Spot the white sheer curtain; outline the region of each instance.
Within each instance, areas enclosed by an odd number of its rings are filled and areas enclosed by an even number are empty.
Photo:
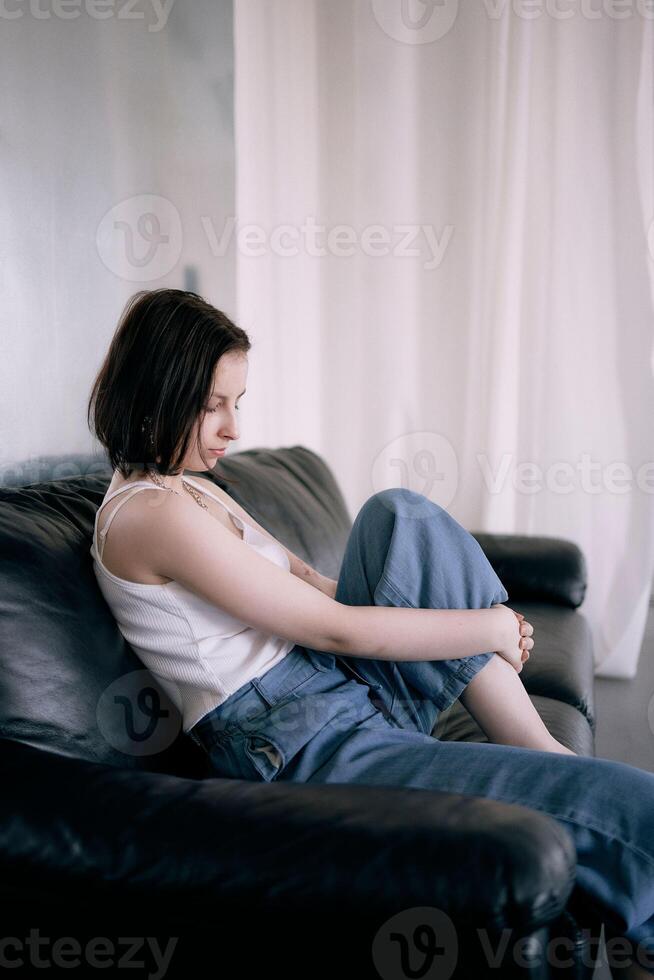
[[[237,316],[254,341],[241,447],[304,444],[323,455],[336,473],[353,517],[368,495],[386,486],[409,486],[441,504],[470,530],[552,535],[576,541],[588,560],[589,587],[583,609],[593,629],[598,675],[633,677],[644,632],[654,566],[653,363],[654,267],[654,24],[643,3],[619,20],[605,4],[591,17],[589,5],[538,5],[426,3],[418,0],[235,0],[235,108],[238,218]]]

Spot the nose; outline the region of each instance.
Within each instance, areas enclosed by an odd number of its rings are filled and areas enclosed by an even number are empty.
[[[237,426],[235,417],[232,415],[229,422],[223,426],[220,434],[223,439],[227,438],[231,441],[239,438],[238,426]]]

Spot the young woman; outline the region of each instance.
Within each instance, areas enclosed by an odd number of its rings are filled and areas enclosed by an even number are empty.
[[[179,707],[185,732],[206,750],[217,775],[245,779],[398,785],[488,797],[537,809],[557,819],[572,835],[578,855],[576,883],[603,912],[608,931],[633,943],[634,963],[618,976],[632,978],[654,976],[654,840],[649,822],[654,809],[654,774],[605,759],[579,757],[552,737],[535,710],[518,675],[534,644],[532,625],[504,604],[509,596],[474,537],[440,507],[415,491],[392,489],[373,494],[360,509],[349,535],[338,582],[324,577],[283,546],[212,480],[184,476],[185,470],[212,470],[238,434],[237,414],[246,386],[250,342],[245,332],[198,295],[174,288],[135,293],[128,303],[92,389],[88,409],[93,431],[107,451],[115,473],[97,517],[92,552],[97,580],[125,638]],[[431,735],[439,713],[459,697],[489,739],[488,743],[444,742]]]

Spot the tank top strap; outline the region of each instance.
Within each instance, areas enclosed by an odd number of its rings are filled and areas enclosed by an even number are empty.
[[[230,515],[232,521],[241,532],[242,540],[246,540],[247,531],[252,529],[252,525],[243,521],[215,492],[211,491],[191,478],[186,476],[182,479],[193,486],[202,493],[210,497],[222,506],[225,511]]]
[[[218,502],[226,510],[233,516],[240,520],[236,514],[214,491],[210,491],[207,487],[198,483],[194,479],[184,476],[183,480],[196,488],[202,493],[207,495]]]
[[[167,492],[178,492],[170,488],[164,487],[160,487],[148,481],[136,481],[118,488],[114,491],[105,499],[96,512],[95,525],[95,531],[100,541],[99,556],[102,558],[106,536],[113,520],[118,512],[125,503],[140,490],[147,488],[157,490],[163,490]],[[98,521],[101,510],[115,497],[128,490],[134,491],[127,494],[123,500],[119,502],[110,515],[104,527],[98,531]]]

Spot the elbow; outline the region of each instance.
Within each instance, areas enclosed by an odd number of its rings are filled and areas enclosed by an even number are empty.
[[[339,655],[348,652],[349,646],[349,633],[347,625],[348,618],[347,611],[350,607],[345,606],[329,598],[329,614],[320,616],[320,620],[312,630],[312,636],[309,645],[317,651]]]
[[[362,641],[361,632],[364,627],[362,623],[362,607],[348,605],[336,602],[337,608],[334,618],[334,622],[330,644],[330,651],[338,655],[346,655],[357,656],[360,650],[365,649],[366,643]],[[369,640],[367,646],[371,646]]]

